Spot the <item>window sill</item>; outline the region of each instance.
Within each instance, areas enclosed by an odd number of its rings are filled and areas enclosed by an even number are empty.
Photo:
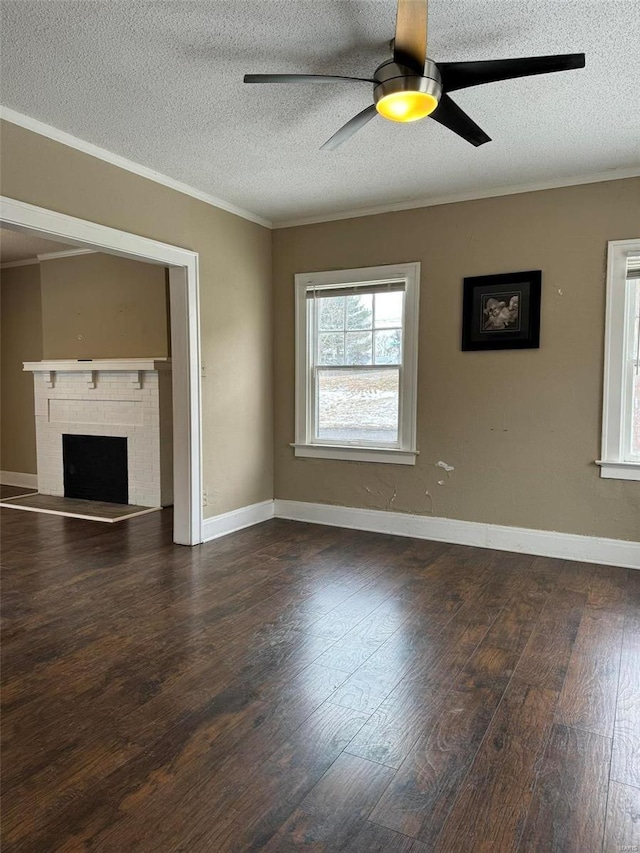
[[[601,467],[600,476],[603,478],[607,478],[640,481],[640,462],[625,462],[596,460],[596,464]]]
[[[295,444],[290,445],[294,448],[295,456],[301,457],[379,463],[409,465],[415,465],[418,451],[410,451],[392,448],[359,447],[351,446]]]

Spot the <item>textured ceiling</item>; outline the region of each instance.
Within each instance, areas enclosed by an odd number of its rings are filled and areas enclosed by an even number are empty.
[[[222,0],[179,2],[67,2],[63,0],[2,0],[2,104],[276,222],[389,204],[574,178],[640,166],[640,111],[638,107],[640,2],[628,0],[430,0],[429,55],[437,61],[470,60],[585,51],[587,69],[489,85],[455,93],[454,98],[494,139],[477,150],[429,119],[409,125],[399,125],[377,118],[337,152],[319,152],[318,147],[344,122],[372,101],[367,84],[248,86],[241,83],[244,72],[300,72],[369,75],[387,56],[395,18],[395,0]]]
[[[0,231],[0,262],[5,263],[33,259],[39,254],[63,251],[74,247],[57,242],[40,238],[26,232],[20,232],[3,228]]]

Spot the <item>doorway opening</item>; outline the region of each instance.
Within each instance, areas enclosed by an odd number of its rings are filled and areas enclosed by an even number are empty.
[[[198,255],[194,252],[4,197],[0,197],[0,228],[29,234],[79,250],[92,251],[157,265],[167,268],[170,315],[170,336],[173,385],[171,418],[173,437],[172,461],[174,520],[173,540],[176,544],[193,545],[202,542],[200,356],[198,282]]]

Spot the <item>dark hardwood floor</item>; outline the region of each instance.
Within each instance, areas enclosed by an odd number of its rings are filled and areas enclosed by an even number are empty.
[[[36,494],[36,490],[32,488],[0,484],[0,500],[2,500],[17,497],[23,495],[29,495]]]
[[[270,522],[193,549],[171,544],[171,514],[166,511],[112,525],[2,510],[2,710],[2,851],[79,851],[217,853],[228,851],[390,853],[525,853],[617,853],[640,850],[640,572],[280,521]]]

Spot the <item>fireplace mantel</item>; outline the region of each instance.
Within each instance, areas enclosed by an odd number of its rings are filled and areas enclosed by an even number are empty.
[[[29,372],[80,372],[97,371],[122,372],[171,370],[171,360],[167,358],[130,358],[126,359],[49,360],[23,363],[23,370]]]

